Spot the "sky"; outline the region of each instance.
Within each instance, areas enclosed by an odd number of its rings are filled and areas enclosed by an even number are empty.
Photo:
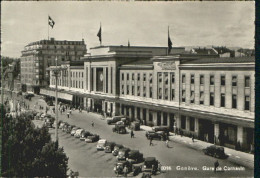
[[[102,28],[102,45],[127,45],[129,40],[131,46],[168,46],[168,25],[171,40],[174,47],[191,46],[205,46],[209,45],[250,48],[254,49],[254,37],[255,5],[253,1],[235,2],[216,2],[212,1],[208,2],[108,2],[56,1],[52,2],[48,1],[14,2],[6,1],[2,1],[1,18],[1,42],[2,56],[17,57],[21,57],[21,52],[28,43],[45,39],[48,39],[48,28],[49,30],[49,37],[53,37],[58,40],[85,40],[88,49],[92,47],[99,46],[99,41],[97,35],[101,22]],[[53,29],[48,25],[48,14],[55,22]]]

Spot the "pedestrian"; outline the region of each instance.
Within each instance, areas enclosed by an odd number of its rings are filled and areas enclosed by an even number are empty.
[[[93,120],[91,124],[92,126],[93,127],[94,127],[94,123]]]
[[[194,143],[194,133],[192,136],[192,140]]]
[[[70,114],[71,113],[67,112],[67,116],[69,119]]]
[[[150,146],[153,145],[152,140],[153,140],[151,136],[150,138]]]
[[[218,159],[214,164],[214,171],[216,174],[216,170],[219,165]]]
[[[131,131],[131,138],[135,137],[134,136],[134,133],[132,129]]]
[[[125,178],[126,176],[127,178],[127,175],[128,169],[126,165],[123,170]]]
[[[72,110],[71,109],[69,110],[70,114],[72,114]]]
[[[160,162],[158,160],[158,172],[161,173],[161,166],[162,166]]]
[[[169,141],[167,137],[166,142],[166,147],[168,148],[169,147],[168,143]]]
[[[60,114],[62,114],[62,109],[60,109]]]

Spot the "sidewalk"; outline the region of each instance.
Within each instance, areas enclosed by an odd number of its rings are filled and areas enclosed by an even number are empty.
[[[252,154],[239,151],[225,147],[225,153],[230,157],[226,158],[231,162],[247,167],[251,169],[254,169],[254,155]],[[205,148],[213,144],[199,140],[197,140],[195,139],[193,143],[192,140],[192,139],[188,137],[177,135],[173,134],[175,133],[170,133],[170,137],[169,135],[170,141],[172,141],[180,143],[185,144],[189,147],[200,151]],[[147,131],[153,130],[152,129],[152,128],[148,126],[141,125],[141,129]]]

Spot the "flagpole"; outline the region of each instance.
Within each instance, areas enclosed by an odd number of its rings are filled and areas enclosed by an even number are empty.
[[[48,24],[47,22],[48,28],[48,41],[49,39],[49,14],[48,17]]]

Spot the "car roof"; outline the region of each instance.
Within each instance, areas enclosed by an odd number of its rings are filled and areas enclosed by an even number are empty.
[[[155,161],[157,159],[154,157],[147,157],[146,156],[145,161]]]
[[[106,142],[106,139],[101,139],[97,142],[99,143],[103,143]]]

